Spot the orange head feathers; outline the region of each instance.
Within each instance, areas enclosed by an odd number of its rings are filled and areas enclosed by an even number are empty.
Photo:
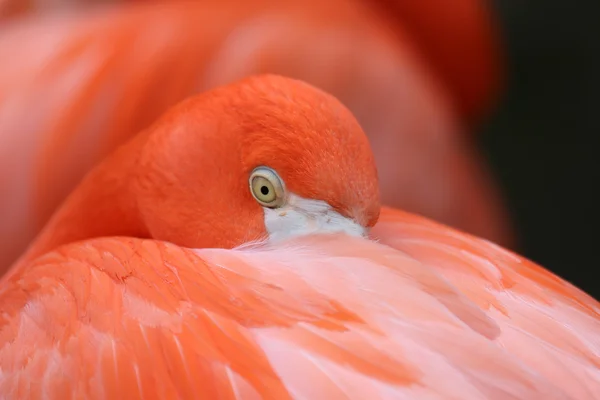
[[[183,102],[172,109],[154,125],[125,145],[91,172],[57,212],[30,249],[29,256],[34,256],[61,244],[92,237],[123,235],[156,238],[188,247],[234,247],[250,241],[267,238],[275,239],[312,232],[344,232],[361,235],[377,221],[380,207],[376,168],[367,138],[351,113],[335,98],[303,82],[276,76],[259,76],[219,88]]]

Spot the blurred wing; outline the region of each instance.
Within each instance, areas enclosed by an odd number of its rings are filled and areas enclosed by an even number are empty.
[[[479,0],[454,0],[451,4],[434,0],[409,1],[387,0],[363,0],[364,3],[377,6],[381,11],[385,21],[391,20],[402,35],[408,30],[412,39],[417,45],[426,62],[441,77],[456,99],[460,109],[468,117],[478,117],[489,108],[490,103],[496,98],[501,76],[501,59],[492,13],[487,2]],[[139,0],[63,0],[57,1],[13,0],[0,0],[0,19],[31,13],[41,13],[63,9],[76,9],[104,3],[132,3]],[[204,5],[206,1],[196,0]]]
[[[533,399],[594,398],[600,387],[596,363],[600,328],[594,313],[598,306],[588,298],[586,307],[558,293],[554,304],[546,304],[512,287],[503,289],[500,277],[493,274],[491,261],[461,254],[465,281],[482,279],[482,292],[501,297],[502,312],[484,303],[471,285],[444,279],[446,265],[462,264],[451,255],[437,253],[439,260],[408,252],[427,235],[448,236],[431,247],[462,249],[451,240],[472,241],[502,260],[509,257],[487,244],[409,217],[384,214],[381,234],[410,250],[401,251],[369,241],[337,236],[311,237],[269,248],[191,250],[160,242],[128,238],[100,239],[69,245],[42,257],[3,282],[0,298],[0,398],[9,398],[108,398],[295,398],[328,399],[346,398],[493,399]],[[512,279],[531,280],[511,263]],[[411,235],[389,236],[391,229],[401,230],[413,226]]]
[[[464,117],[476,120],[489,110],[501,88],[503,75],[503,62],[500,42],[491,2],[479,0],[455,0],[448,2],[433,0],[410,1],[394,0],[364,0],[379,7],[386,17],[391,18],[402,31],[407,31],[412,39],[417,45],[427,63],[443,80],[456,102],[457,107]]]

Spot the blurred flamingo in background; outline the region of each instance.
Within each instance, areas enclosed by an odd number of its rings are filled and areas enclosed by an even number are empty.
[[[499,50],[498,41],[488,3],[480,0],[456,0],[451,3],[439,0],[426,0],[415,2],[396,0],[357,0],[371,5],[382,25],[390,24],[392,29],[396,29],[401,41],[405,41],[407,34],[416,49],[425,60],[427,68],[434,69],[436,74],[453,94],[455,102],[462,115],[469,119],[478,118],[487,111],[498,90],[501,65],[499,61]],[[49,0],[42,1],[25,0],[2,0],[0,8],[0,15],[10,16],[31,12],[47,12],[62,8],[81,8],[93,5],[124,2],[136,2],[136,0]],[[254,8],[268,7],[268,3],[254,1]],[[305,8],[312,8],[315,2],[307,2]],[[207,4],[207,1],[196,0],[197,3]],[[335,6],[343,3],[338,1]]]
[[[252,74],[271,72],[302,79],[335,95],[355,114],[371,140],[378,164],[383,202],[415,212],[506,245],[511,245],[509,223],[494,183],[466,131],[493,99],[499,77],[497,47],[489,16],[480,1],[466,0],[443,6],[432,1],[413,6],[389,3],[385,9],[380,3],[343,0],[324,2],[258,0],[245,2],[231,1],[158,2],[143,4],[118,3],[95,7],[83,1],[53,13],[44,2],[29,3],[32,7],[5,17],[0,34],[0,133],[0,190],[11,195],[0,198],[0,238],[4,245],[0,253],[0,271],[17,258],[83,176],[110,152],[157,118],[165,109],[188,96]],[[450,7],[460,14],[442,12]]]
[[[387,208],[380,210],[376,167],[367,138],[349,111],[331,96],[304,83],[275,76],[261,76],[222,87],[181,103],[94,168],[62,205],[25,256],[0,282],[0,398],[62,399],[253,398],[369,399],[390,398],[441,399],[596,399],[600,393],[600,303],[532,263],[493,244],[414,215]]]

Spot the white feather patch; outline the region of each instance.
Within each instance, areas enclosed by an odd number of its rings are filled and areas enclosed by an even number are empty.
[[[264,208],[265,224],[269,237],[270,241],[278,241],[314,233],[343,233],[357,237],[364,237],[366,234],[366,229],[362,226],[351,219],[343,216],[332,208],[327,202],[319,200],[308,199],[292,194],[288,198],[287,204],[282,207],[274,209]]]

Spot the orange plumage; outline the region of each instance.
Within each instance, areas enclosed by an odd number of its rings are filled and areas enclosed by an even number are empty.
[[[589,399],[600,395],[600,304],[577,289],[534,264],[491,243],[410,214],[384,207],[369,236],[376,241],[350,234],[367,230],[379,216],[379,198],[373,159],[364,135],[346,109],[331,97],[303,83],[273,76],[261,76],[237,83],[181,104],[91,172],[62,207],[32,248],[40,251],[25,258],[1,281],[0,298],[0,398],[170,399],[175,398],[324,398]],[[152,215],[166,229],[148,233],[148,238],[114,236],[125,221],[114,220],[110,230],[81,232],[88,227],[60,216],[93,210],[128,198],[136,211],[144,201],[154,208],[167,200],[161,196],[131,197],[125,188],[114,193],[111,185],[88,185],[95,177],[130,172],[114,159],[130,160],[144,170],[141,153],[149,154],[183,199],[195,198],[204,209],[192,209],[186,219],[161,221],[162,208]],[[168,234],[219,215],[223,227],[250,226],[262,215],[265,241],[246,242],[253,238],[215,236],[223,248],[189,248]],[[247,179],[258,164],[267,164],[285,181],[285,201],[273,207],[260,205]],[[197,193],[196,181],[213,182],[221,191]],[[79,234],[48,243],[53,233],[67,230]],[[160,190],[163,180],[150,177],[145,188]],[[217,126],[224,135],[236,135],[237,141],[215,139]],[[211,238],[213,228],[196,231],[198,237]],[[220,164],[210,162],[222,154],[226,159]],[[224,113],[223,104],[231,104],[232,113]],[[172,161],[161,165],[161,152]],[[275,240],[275,233],[288,233],[286,238]],[[180,206],[184,211],[194,204],[184,201]],[[207,158],[193,156],[202,150]],[[309,141],[293,141],[297,135]],[[243,141],[257,136],[263,140]]]
[[[322,2],[258,0],[244,2],[222,1],[153,2],[146,4],[119,4],[96,7],[81,7],[55,12],[25,14],[2,23],[0,41],[0,107],[0,191],[12,195],[0,197],[0,241],[0,274],[18,257],[87,172],[120,145],[157,119],[167,108],[193,94],[258,73],[275,73],[304,80],[333,94],[353,112],[371,140],[379,171],[383,203],[425,215],[503,244],[511,244],[509,224],[492,179],[469,138],[463,135],[463,119],[453,106],[463,96],[450,87],[463,87],[436,72],[431,60],[463,59],[421,55],[429,49],[428,41],[417,40],[409,20],[396,22],[370,4],[345,0]],[[472,51],[465,41],[452,41],[457,53],[479,54],[486,60],[493,51]],[[495,81],[494,75],[481,67],[482,80]],[[462,18],[460,23],[466,31],[468,26],[482,24],[477,17],[467,25]],[[418,19],[419,11],[402,15]],[[473,69],[489,61],[467,64]],[[487,44],[486,35],[478,35]],[[466,70],[461,76],[473,75]]]

